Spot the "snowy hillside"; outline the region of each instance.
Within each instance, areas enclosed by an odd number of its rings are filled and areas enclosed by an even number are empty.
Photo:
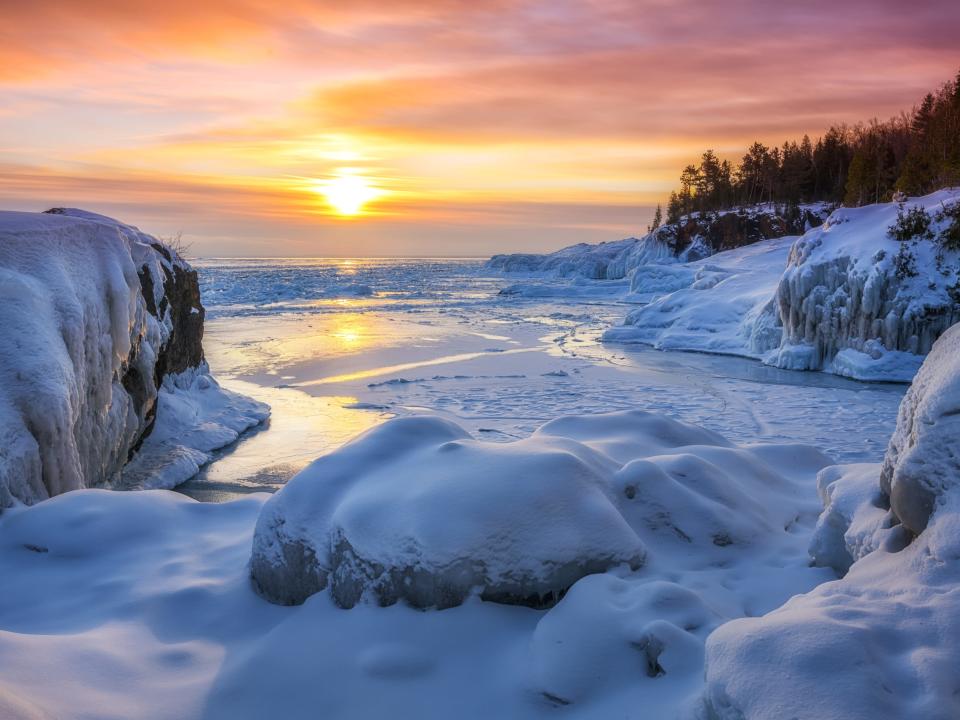
[[[30,503],[76,488],[112,484],[172,484],[187,479],[209,456],[209,451],[235,440],[238,433],[267,417],[266,407],[220,389],[207,372],[202,350],[203,311],[195,272],[171,248],[130,226],[84,211],[59,209],[45,213],[0,212],[0,437],[5,451],[0,455],[0,508],[16,501]]]
[[[792,214],[769,203],[709,213],[695,213],[683,217],[679,223],[664,225],[639,239],[633,238],[593,245],[582,243],[547,254],[510,254],[493,256],[486,264],[485,268],[502,272],[543,276],[615,280],[625,278],[636,268],[650,264],[694,261],[723,251],[790,234],[798,234],[823,222],[830,209],[825,202],[799,206]]]
[[[786,717],[808,720],[870,720],[878,717],[952,719],[960,716],[960,697],[956,686],[960,655],[956,639],[960,634],[960,539],[960,326],[954,327],[936,342],[905,398],[884,464],[831,467],[820,474],[820,486],[826,505],[811,546],[815,559],[844,573],[844,578],[822,585],[762,617],[738,620],[720,627],[707,641],[707,717],[720,719]]]
[[[960,318],[957,290],[960,268],[960,247],[943,240],[953,221],[949,214],[960,202],[960,190],[946,190],[904,202],[836,210],[822,227],[810,230],[794,243],[794,237],[768,240],[687,264],[637,267],[630,282],[634,300],[648,303],[630,312],[621,327],[611,328],[603,337],[610,342],[639,342],[666,349],[727,353],[763,359],[768,364],[790,369],[825,370],[859,379],[910,381],[936,337]],[[929,226],[922,234],[900,241],[888,235],[900,215],[906,217],[912,208],[922,208],[930,219]]]

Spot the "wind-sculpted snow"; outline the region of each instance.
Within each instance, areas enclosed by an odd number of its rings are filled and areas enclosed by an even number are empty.
[[[513,604],[550,605],[581,577],[617,568],[634,572],[644,565],[649,547],[668,553],[696,552],[702,561],[719,561],[781,533],[795,521],[803,493],[797,483],[776,471],[773,464],[788,456],[796,468],[814,472],[828,462],[821,454],[803,446],[738,449],[716,434],[646,412],[626,412],[564,418],[545,424],[529,438],[508,443],[479,442],[452,422],[428,416],[400,418],[387,422],[311,465],[268,501],[257,523],[251,565],[254,582],[267,599],[284,604],[298,603],[327,587],[339,606],[350,608],[367,596],[383,606],[403,600],[417,607],[456,607],[474,592],[489,600]]]
[[[590,279],[623,279],[635,262],[653,262],[659,259],[671,258],[672,254],[667,246],[648,236],[643,239],[631,238],[597,244],[580,243],[549,254],[517,254],[495,255],[487,261],[485,268],[504,272],[543,275],[555,277],[578,277]]]
[[[60,209],[41,214],[7,212],[0,214],[0,437],[5,451],[0,455],[0,507],[18,502],[31,503],[72,489],[119,482],[128,459],[144,444],[158,419],[158,390],[168,376],[188,372],[206,373],[201,344],[203,315],[195,273],[171,248],[130,226],[84,211]],[[187,437],[208,418],[195,414],[193,425],[181,428]],[[261,419],[266,409],[257,405]]]
[[[956,325],[935,343],[904,400],[884,464],[843,466],[822,471],[819,484],[826,504],[810,548],[816,562],[846,573],[842,579],[827,583],[762,617],[738,620],[722,626],[707,641],[706,717],[722,720],[787,717],[803,720],[866,720],[879,717],[948,720],[960,716],[957,668],[960,662],[960,503],[960,328]]]

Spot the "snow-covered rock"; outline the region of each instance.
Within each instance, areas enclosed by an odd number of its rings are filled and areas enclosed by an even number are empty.
[[[473,593],[498,602],[539,605],[552,604],[581,577],[619,567],[632,571],[642,566],[651,546],[698,553],[704,562],[717,562],[782,532],[794,522],[802,493],[796,478],[774,470],[772,460],[809,475],[830,462],[823,455],[802,446],[734,448],[719,435],[642,411],[562,418],[546,424],[528,438],[509,443],[479,442],[457,425],[433,416],[394,418],[311,465],[269,500],[257,523],[251,563],[252,576],[261,593],[276,603],[299,603],[329,585],[332,598],[343,607],[353,607],[366,595],[384,606],[403,599],[417,607],[457,606]]]
[[[578,277],[590,279],[620,279],[625,277],[627,269],[626,257],[638,254],[640,248],[646,249],[650,262],[657,257],[666,257],[671,254],[666,246],[647,239],[627,238],[622,240],[594,244],[581,243],[547,254],[502,254],[491,257],[484,266],[488,269],[511,273],[518,273],[564,277]]]
[[[880,488],[889,498],[891,509],[898,520],[913,533],[921,533],[927,525],[931,515],[948,495],[960,494],[960,325],[956,325],[938,340],[903,400],[898,415],[897,427],[888,447],[880,477]]]
[[[800,720],[866,720],[877,717],[950,719],[960,717],[960,647],[955,640],[960,634],[960,392],[960,326],[954,326],[935,343],[904,400],[884,464],[829,468],[821,473],[820,486],[827,504],[811,546],[815,559],[847,573],[842,579],[824,584],[762,617],[736,620],[721,627],[708,638],[704,715],[719,720],[788,717]]]
[[[0,508],[16,502],[31,503],[75,488],[120,483],[125,465],[133,455],[150,447],[149,434],[165,421],[163,384],[184,373],[207,375],[201,343],[204,316],[195,272],[170,247],[128,225],[84,211],[59,209],[43,213],[0,212],[0,448]],[[223,399],[245,409],[251,425],[266,417],[267,409],[261,404],[223,392]],[[191,447],[190,432],[210,420],[199,412],[183,430],[183,440],[176,447]]]
[[[896,222],[900,204],[886,203],[859,208],[842,208],[835,211],[822,226],[807,233],[792,247],[785,271],[775,294],[784,331],[780,347],[766,359],[770,364],[791,369],[825,369],[860,379],[909,381],[939,335],[960,319],[960,306],[950,288],[956,286],[960,269],[960,252],[944,249],[933,239],[900,242],[888,236],[888,229]],[[951,189],[904,201],[907,208],[921,207],[933,216],[945,205],[960,202],[960,190]],[[913,275],[897,272],[899,254],[910,253],[915,269]],[[930,230],[935,236],[946,221],[934,221]]]

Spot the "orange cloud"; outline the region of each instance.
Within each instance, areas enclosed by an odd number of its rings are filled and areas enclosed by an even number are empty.
[[[707,147],[735,156],[754,138],[772,143],[839,122],[894,115],[955,71],[960,4],[942,0],[910,6],[892,0],[786,3],[746,0],[709,4],[692,0],[355,0],[349,3],[315,0],[167,0],[1,0],[4,22],[0,26],[0,162],[6,170],[0,184],[4,205],[39,208],[62,203],[102,207],[152,228],[191,224],[220,248],[228,235],[276,237],[311,238],[322,246],[389,226],[395,238],[409,238],[409,252],[443,252],[439,229],[491,243],[485,226],[496,226],[499,242],[558,243],[560,238],[593,239],[639,231],[652,204],[665,196],[681,167]],[[348,166],[383,189],[362,223],[347,224],[328,217],[311,188],[322,185]]]

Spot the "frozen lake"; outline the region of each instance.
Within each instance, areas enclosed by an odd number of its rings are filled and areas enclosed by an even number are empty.
[[[624,300],[626,281],[576,281],[494,275],[477,260],[425,259],[212,259],[197,261],[207,315],[204,344],[211,369],[224,385],[271,404],[273,412],[269,425],[228,450],[181,490],[201,500],[223,500],[280,486],[306,464],[374,424],[395,415],[435,413],[454,419],[477,435],[497,442],[525,436],[546,420],[559,416],[635,408],[660,412],[715,430],[736,442],[793,441],[814,444],[840,462],[880,461],[906,385],[860,383],[824,374],[778,370],[747,359],[602,344],[598,337],[606,328],[619,322],[632,306]],[[522,287],[500,294],[521,281]]]

